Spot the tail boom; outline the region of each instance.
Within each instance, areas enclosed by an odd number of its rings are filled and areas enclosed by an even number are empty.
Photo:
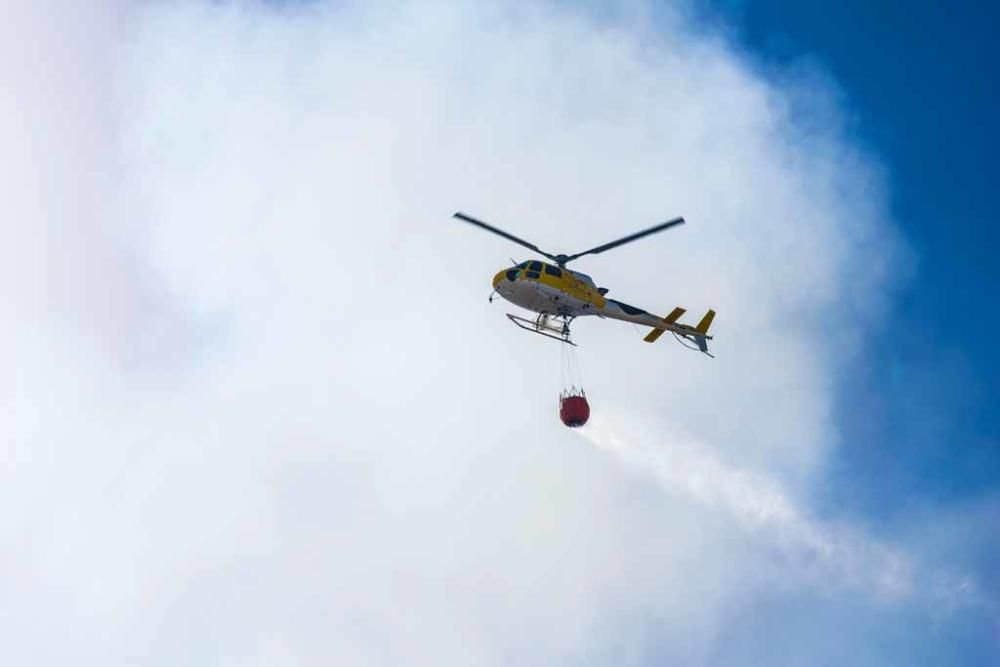
[[[713,338],[708,332],[716,314],[714,310],[709,309],[696,326],[679,323],[679,318],[687,312],[684,308],[676,307],[665,317],[661,318],[646,311],[613,299],[607,299],[606,305],[595,314],[602,316],[650,327],[652,330],[644,337],[645,341],[651,343],[656,341],[664,332],[669,331],[695,344],[699,350],[711,356],[708,351],[707,341]]]

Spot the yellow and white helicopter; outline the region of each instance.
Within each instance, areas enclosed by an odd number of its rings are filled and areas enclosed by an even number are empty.
[[[679,217],[619,239],[573,255],[551,254],[524,240],[462,212],[457,212],[452,216],[494,233],[552,260],[553,264],[537,260],[529,260],[498,272],[493,279],[494,293],[516,305],[539,314],[532,320],[507,313],[507,317],[521,328],[573,345],[570,339],[570,324],[576,317],[589,315],[626,321],[653,328],[643,339],[651,343],[657,340],[665,331],[669,331],[685,346],[708,354],[709,329],[716,312],[710,309],[695,326],[678,323],[679,318],[687,311],[677,306],[665,317],[660,317],[638,308],[605,296],[608,290],[597,286],[588,275],[565,268],[566,264],[586,255],[597,254],[684,223],[684,219]]]

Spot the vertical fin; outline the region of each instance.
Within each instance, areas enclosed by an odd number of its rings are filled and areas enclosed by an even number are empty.
[[[708,311],[694,329],[701,335],[707,334],[708,330],[711,325],[716,314],[714,310],[709,309]]]

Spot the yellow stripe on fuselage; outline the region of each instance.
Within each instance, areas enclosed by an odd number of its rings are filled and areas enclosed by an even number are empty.
[[[547,273],[542,264],[542,270],[534,273],[538,274],[537,278],[527,276],[529,269],[514,267],[500,271],[494,277],[492,283],[495,290],[508,279],[508,272],[517,271],[516,281],[535,283],[557,291],[567,296],[592,305],[597,309],[603,309],[608,302],[599,291],[567,270],[561,268],[559,277]]]
[[[560,277],[553,276],[543,271],[537,281],[542,284],[558,290],[572,297],[591,304],[598,308],[603,308],[606,303],[605,297],[581,280],[577,278],[564,269]],[[525,277],[524,279],[533,280]]]

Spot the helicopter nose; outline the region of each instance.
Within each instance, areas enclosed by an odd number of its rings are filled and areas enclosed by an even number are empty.
[[[500,283],[505,279],[511,281],[515,281],[519,275],[520,271],[516,269],[509,269],[498,272],[494,277],[493,282],[494,288],[497,288]]]

